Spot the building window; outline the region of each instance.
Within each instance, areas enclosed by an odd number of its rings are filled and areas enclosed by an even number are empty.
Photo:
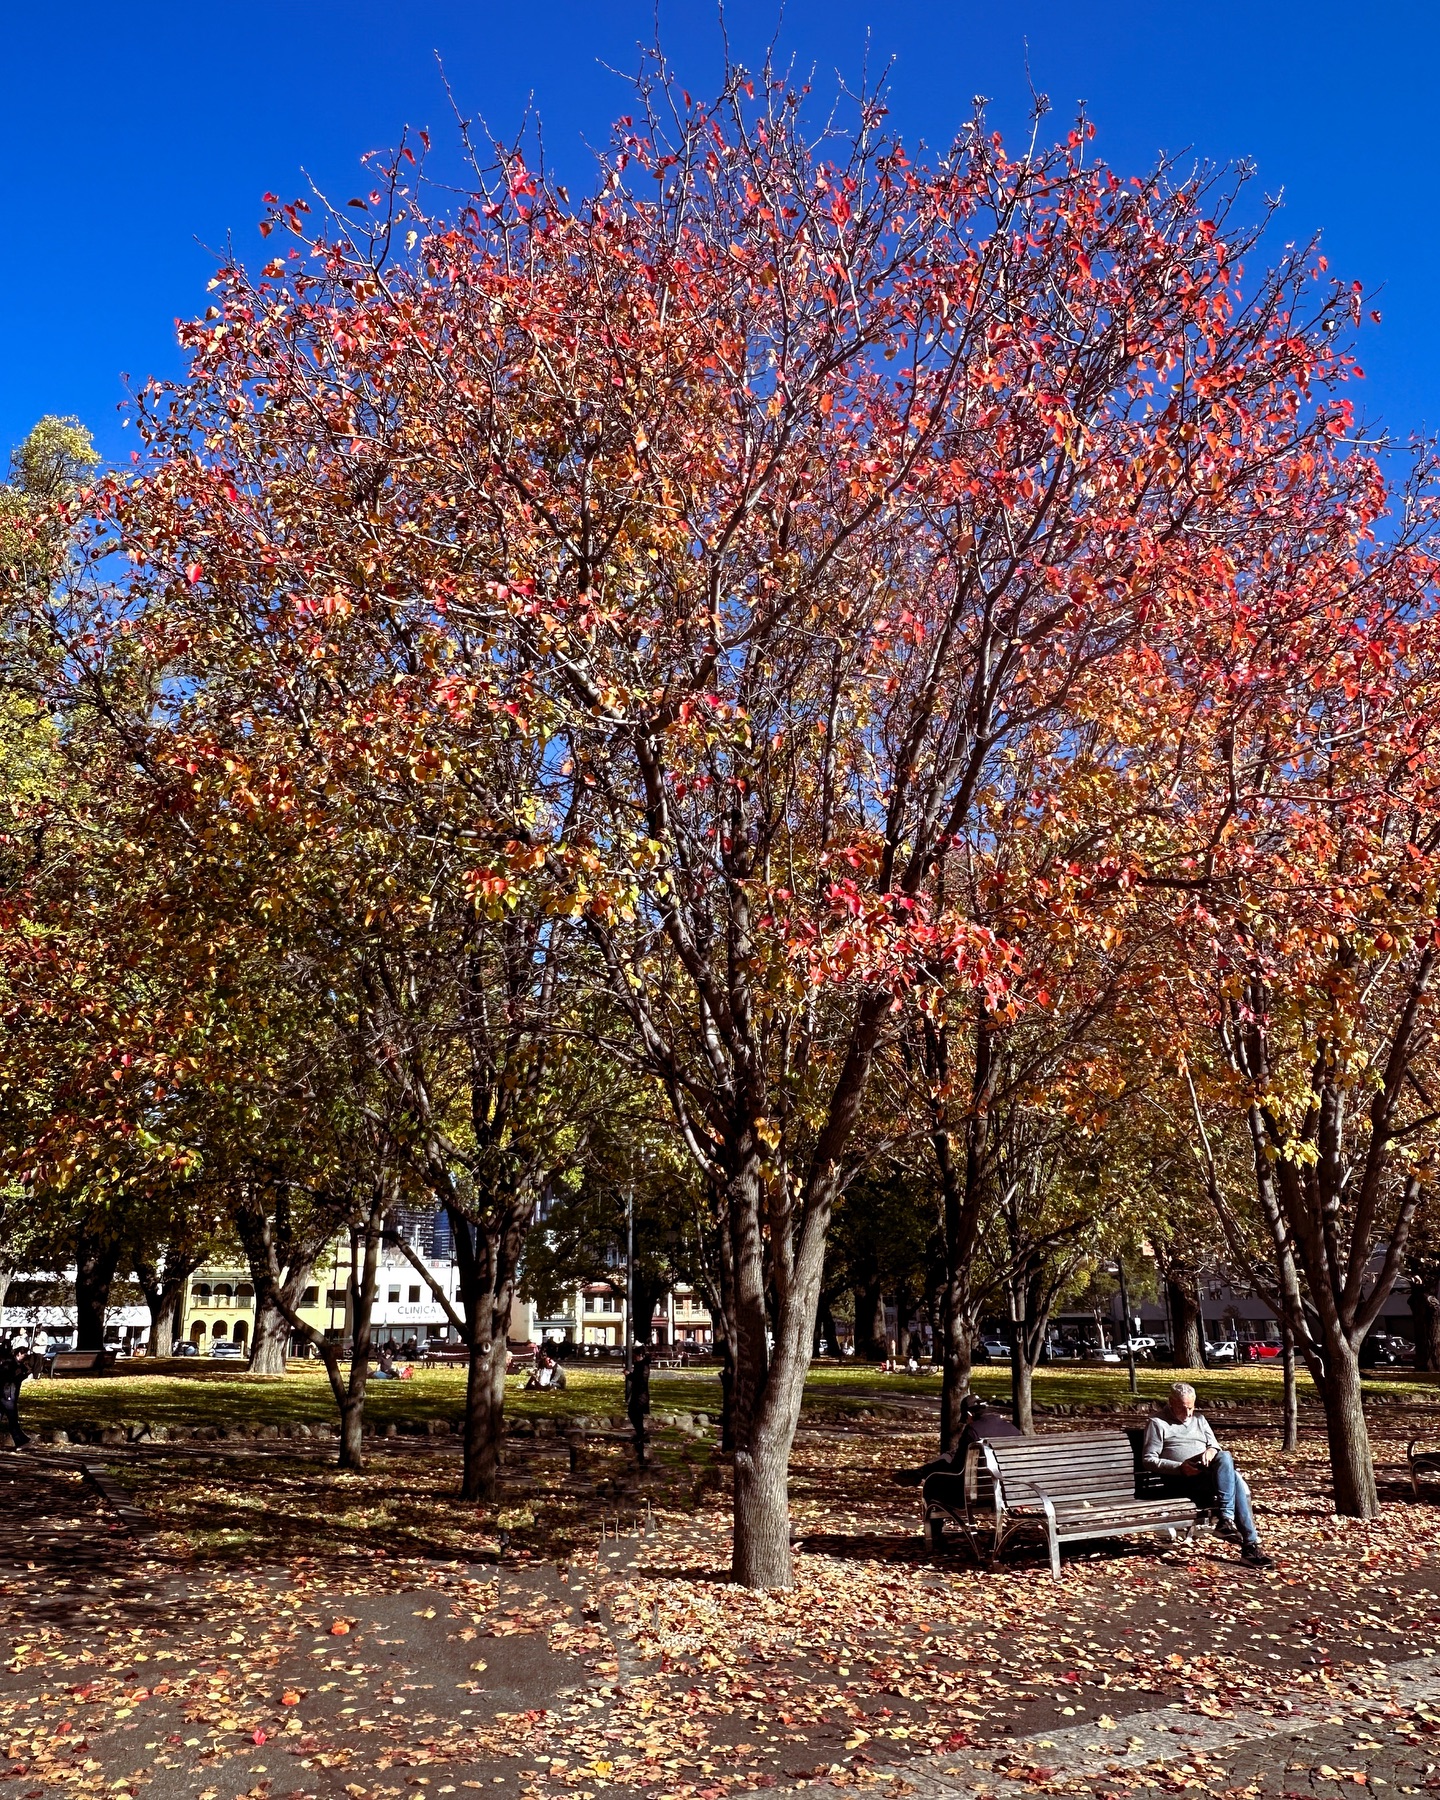
[[[242,1301],[253,1301],[254,1295],[253,1285],[249,1283],[240,1283],[236,1289],[236,1299]]]
[[[195,1307],[207,1307],[210,1303],[211,1291],[208,1285],[201,1285],[194,1289],[192,1298]]]
[[[346,1290],[342,1288],[332,1288],[327,1291],[326,1305],[331,1308],[344,1307],[347,1298]]]
[[[400,1302],[401,1290],[398,1286],[387,1289],[387,1303],[392,1304],[396,1304]]]
[[[408,1291],[410,1304],[419,1304],[421,1297],[421,1289],[419,1285],[411,1285]]]
[[[315,1306],[318,1301],[318,1287],[310,1286],[303,1290],[300,1303],[303,1306]]]

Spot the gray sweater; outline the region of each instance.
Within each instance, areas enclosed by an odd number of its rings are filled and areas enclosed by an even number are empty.
[[[1219,1450],[1220,1446],[1207,1420],[1197,1412],[1182,1424],[1178,1424],[1167,1414],[1153,1416],[1147,1427],[1143,1447],[1143,1462],[1146,1467],[1170,1473],[1178,1472],[1184,1463],[1200,1455],[1207,1449]]]

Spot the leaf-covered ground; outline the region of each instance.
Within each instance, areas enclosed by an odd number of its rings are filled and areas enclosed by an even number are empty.
[[[1405,1436],[1440,1435],[1440,1415],[1387,1409],[1377,1428],[1387,1506],[1371,1525],[1339,1524],[1324,1505],[1322,1443],[1313,1428],[1299,1457],[1280,1459],[1266,1418],[1237,1411],[1217,1421],[1252,1477],[1276,1571],[1257,1575],[1216,1541],[1158,1552],[1144,1540],[1068,1557],[1062,1584],[1023,1552],[998,1575],[923,1553],[914,1496],[891,1486],[887,1471],[929,1449],[921,1421],[815,1415],[796,1447],[792,1509],[802,1537],[793,1592],[762,1597],[729,1587],[725,1474],[708,1441],[665,1432],[653,1472],[640,1481],[622,1441],[597,1438],[572,1474],[564,1442],[550,1433],[510,1441],[500,1559],[497,1515],[454,1502],[454,1442],[385,1440],[364,1476],[344,1476],[293,1444],[137,1445],[104,1453],[157,1528],[132,1539],[75,1473],[75,1452],[3,1458],[0,1596],[7,1652],[0,1676],[1,1792],[26,1800],[68,1795],[234,1796],[472,1794],[567,1800],[640,1794],[713,1800],[767,1786],[881,1787],[887,1792],[1307,1793],[1440,1787],[1440,1654],[1433,1696],[1390,1698],[1387,1673],[1440,1650],[1440,1506],[1412,1503],[1400,1478]],[[1252,1715],[1275,1722],[1272,1735],[1149,1758],[1154,1719],[1187,1729]]]

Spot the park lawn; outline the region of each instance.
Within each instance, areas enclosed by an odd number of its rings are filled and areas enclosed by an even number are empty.
[[[334,1423],[336,1409],[328,1380],[320,1366],[295,1362],[284,1377],[256,1377],[232,1368],[148,1372],[142,1362],[103,1378],[37,1380],[24,1387],[23,1416],[31,1429],[80,1425],[226,1426],[249,1430],[265,1425]],[[372,1381],[366,1393],[366,1417],[369,1424],[425,1427],[434,1419],[457,1425],[463,1413],[466,1376],[463,1369],[418,1370],[408,1381]],[[623,1376],[617,1369],[571,1369],[566,1390],[557,1394],[524,1391],[524,1376],[512,1376],[507,1385],[507,1410],[518,1418],[570,1418],[624,1414]],[[652,1408],[718,1414],[721,1390],[713,1376],[676,1374],[652,1377]]]
[[[284,1377],[254,1377],[232,1368],[175,1369],[150,1374],[140,1362],[101,1379],[36,1380],[24,1389],[23,1414],[32,1428],[90,1426],[226,1426],[250,1431],[259,1426],[332,1423],[337,1414],[327,1380],[318,1365],[294,1364]],[[821,1365],[812,1370],[806,1389],[805,1413],[812,1420],[894,1416],[897,1411],[922,1412],[939,1400],[939,1376],[887,1375],[869,1367]],[[1049,1367],[1035,1373],[1035,1401],[1040,1408],[1148,1408],[1162,1399],[1176,1371],[1160,1366],[1138,1370],[1139,1402],[1130,1402],[1125,1369]],[[417,1370],[412,1381],[372,1382],[367,1395],[366,1422],[381,1429],[391,1424],[423,1430],[435,1419],[456,1427],[464,1409],[464,1370]],[[571,1366],[564,1393],[525,1392],[523,1376],[511,1377],[506,1409],[515,1420],[620,1416],[624,1410],[623,1377],[619,1369]],[[1278,1368],[1263,1366],[1229,1370],[1185,1371],[1205,1402],[1279,1408],[1282,1381]],[[720,1385],[713,1371],[659,1371],[651,1377],[652,1410],[703,1413],[714,1422],[720,1411]],[[1436,1398],[1437,1377],[1388,1375],[1366,1383],[1371,1400],[1424,1404]],[[979,1366],[973,1384],[986,1397],[1002,1402],[1008,1395],[1008,1371],[1002,1366]],[[1316,1399],[1307,1374],[1300,1376],[1301,1403]]]

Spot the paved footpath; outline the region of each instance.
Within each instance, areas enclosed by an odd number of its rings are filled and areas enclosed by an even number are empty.
[[[1439,1654],[1337,1675],[1313,1702],[1283,1702],[1272,1712],[1244,1708],[1208,1715],[1178,1704],[1016,1739],[961,1759],[951,1755],[911,1763],[905,1773],[920,1795],[985,1794],[1000,1800],[1047,1791],[1170,1795],[1187,1787],[1270,1795],[1356,1792],[1357,1788],[1389,1786],[1408,1793],[1440,1789],[1440,1714],[1430,1711],[1440,1700]]]

